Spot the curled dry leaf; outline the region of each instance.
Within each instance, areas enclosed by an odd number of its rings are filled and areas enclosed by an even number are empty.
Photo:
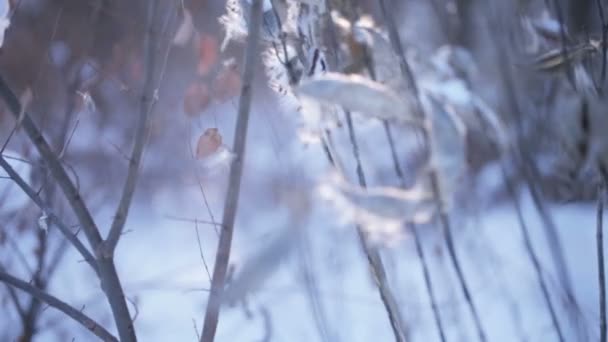
[[[219,44],[216,38],[208,34],[201,34],[198,39],[196,46],[198,55],[197,73],[202,76],[207,75],[218,62],[219,50]]]
[[[300,95],[308,96],[322,102],[339,105],[348,110],[359,112],[368,116],[386,120],[412,124],[417,122],[412,116],[408,104],[404,101],[393,91],[388,87],[382,84],[368,79],[359,75],[345,75],[337,73],[325,73],[327,74],[318,75],[301,83],[297,90]]]
[[[178,46],[185,46],[192,38],[195,32],[195,28],[193,22],[192,16],[189,10],[185,9],[183,11],[183,17],[179,27],[174,36],[172,43]]]
[[[210,92],[206,84],[196,81],[188,86],[184,99],[184,111],[187,115],[192,117],[197,115],[203,111],[210,103]]]
[[[217,152],[222,144],[222,137],[219,133],[217,128],[208,128],[199,138],[197,143],[196,154],[196,159],[202,159],[208,157],[213,154]]]
[[[371,223],[370,219],[386,220],[398,222],[425,222],[429,220],[434,209],[433,199],[431,193],[421,185],[408,190],[391,187],[375,187],[365,188],[349,183],[341,177],[336,175],[328,182],[318,188],[319,193],[323,199],[334,202],[343,214],[350,216],[348,219],[356,221],[363,220],[367,224]]]

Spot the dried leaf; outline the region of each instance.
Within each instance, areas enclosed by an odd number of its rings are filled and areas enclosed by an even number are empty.
[[[208,172],[216,171],[221,169],[230,165],[236,156],[226,145],[220,145],[216,152],[201,160],[201,165],[204,170]]]
[[[219,133],[217,128],[208,128],[199,138],[197,144],[196,155],[197,159],[202,159],[207,157],[217,152],[222,144],[222,137]]]
[[[415,123],[414,119],[411,115],[408,104],[389,88],[377,82],[372,81],[360,75],[345,75],[337,73],[325,73],[327,74],[318,75],[301,83],[297,90],[300,95],[308,96],[322,102],[338,105],[352,111],[356,111],[371,117],[395,121],[403,123]]]
[[[210,35],[206,34],[201,34],[198,40],[197,46],[198,52],[198,62],[197,71],[199,75],[203,76],[207,75],[218,62],[219,51],[218,42],[216,38]]]
[[[183,9],[183,16],[182,21],[173,39],[172,43],[179,46],[184,46],[191,40],[193,36],[195,31],[195,27],[193,23],[192,15],[188,9]]]

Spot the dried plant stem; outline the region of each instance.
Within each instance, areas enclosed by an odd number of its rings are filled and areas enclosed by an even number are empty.
[[[435,294],[433,288],[428,262],[426,258],[419,233],[415,224],[411,224],[409,229],[413,234],[414,240],[416,247],[417,256],[420,261],[422,268],[425,285],[429,298],[436,326],[442,342],[446,341],[445,333]],[[406,188],[405,178],[404,173],[398,160],[397,153],[389,124],[385,120],[384,126],[391,152],[391,155],[395,172],[400,180],[402,188]]]
[[[423,273],[425,284],[429,298],[431,302],[431,306],[436,326],[442,342],[446,342],[446,338],[437,302],[433,288],[432,283],[429,267],[418,231],[417,227],[415,225],[411,225],[410,230],[413,234],[416,247],[417,256],[422,266]]]
[[[476,329],[480,340],[485,342],[487,339],[476,307],[473,301],[456,252],[448,216],[444,211],[441,204],[441,191],[438,176],[434,170],[429,173],[429,180],[433,193],[434,198],[438,205],[439,215],[440,222],[452,264],[455,270],[466,301],[473,318]],[[389,38],[391,45],[398,57],[401,71],[403,76],[406,80],[416,102],[415,106],[419,118],[426,118],[420,99],[420,95],[416,81],[407,61],[395,22],[389,11],[391,7],[387,6],[387,0],[379,0],[380,8],[388,29]],[[428,146],[429,138],[428,133],[425,129],[421,131],[424,139]]]
[[[604,253],[603,230],[603,211],[606,186],[605,180],[602,180],[598,188],[597,213],[597,226],[596,230],[597,250],[599,297],[600,323],[600,342],[607,342],[606,298],[605,262]]]
[[[238,114],[234,137],[233,149],[236,157],[230,167],[229,184],[224,205],[222,224],[216,256],[211,285],[211,289],[206,309],[200,342],[213,342],[216,333],[222,296],[228,265],[238,202],[244,161],[248,124],[252,99],[252,88],[256,64],[258,56],[258,48],[262,18],[262,0],[253,0],[250,15],[248,37],[246,47],[242,87],[239,101]]]
[[[398,304],[394,295],[389,287],[385,269],[380,254],[377,249],[370,245],[364,232],[360,226],[357,226],[357,231],[361,246],[370,266],[371,271],[374,276],[381,298],[389,317],[389,319],[396,341],[400,342],[406,340],[406,327],[402,319]],[[359,183],[362,187],[366,187],[366,181],[361,162],[357,140],[352,121],[351,113],[347,111],[345,112],[349,135],[350,140],[356,162],[356,170]]]
[[[533,180],[539,178],[538,172],[528,158],[526,164],[533,170],[525,171],[525,176],[532,199],[534,205],[541,218],[542,224],[554,265],[561,283],[565,292],[565,306],[570,309],[568,313],[580,334],[586,334],[580,314],[580,309],[576,300],[566,259],[562,243],[558,233],[558,229],[548,210],[540,192]],[[520,148],[520,151],[527,156],[527,152]],[[526,165],[522,166],[526,169]]]
[[[98,323],[83,313],[57,298],[41,290],[26,282],[12,276],[6,273],[0,267],[0,280],[8,285],[21,290],[27,293],[38,300],[45,303],[54,308],[64,313],[87,329],[104,341],[112,342],[116,342],[120,341]]]
[[[561,50],[562,57],[564,61],[566,67],[566,71],[568,79],[573,86],[576,87],[571,71],[571,64],[568,58],[569,53],[568,52],[568,45],[566,33],[564,25],[566,24],[563,17],[563,13],[561,9],[560,0],[552,0],[555,10],[560,30]]]
[[[104,243],[105,247],[104,253],[108,253],[108,256],[113,254],[124,228],[140,171],[140,166],[147,135],[149,119],[154,102],[155,92],[155,79],[157,47],[157,33],[154,24],[154,20],[157,10],[159,0],[150,0],[148,6],[148,14],[146,26],[146,34],[144,40],[144,58],[145,76],[144,85],[140,101],[139,116],[135,134],[135,139],[129,163],[127,176],[121,197],[107,238]]]
[[[520,230],[524,239],[524,245],[529,258],[533,266],[546,305],[551,317],[552,323],[560,341],[565,341],[559,322],[558,317],[552,303],[549,290],[542,273],[542,269],[538,257],[534,251],[534,249],[527,224],[526,224],[521,210],[521,206],[514,186],[507,177],[507,173],[503,164],[502,167],[503,176],[505,180],[506,186],[513,201],[519,224]]]
[[[601,45],[602,51],[602,64],[600,78],[600,83],[602,86],[606,78],[606,70],[608,42],[608,28],[605,17],[604,10],[602,3],[602,0],[596,0],[596,3],[601,25],[602,37]]]
[[[506,152],[518,156],[521,170],[528,187],[534,205],[541,219],[544,233],[554,266],[565,294],[564,303],[570,320],[578,331],[579,338],[583,340],[588,339],[581,313],[574,294],[569,271],[561,241],[554,222],[546,207],[540,191],[537,186],[540,175],[527,149],[519,144]],[[498,62],[497,66],[504,84],[508,107],[506,111],[512,113],[518,134],[523,135],[524,128],[522,124],[524,118],[517,99],[516,89],[512,74],[507,67],[510,63],[509,58],[509,53],[500,42],[496,42],[494,46],[497,51]],[[499,19],[499,14],[495,13],[487,18],[487,27],[491,29],[497,27],[496,23]]]

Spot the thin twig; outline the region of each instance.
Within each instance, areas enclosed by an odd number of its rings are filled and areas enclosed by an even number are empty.
[[[562,44],[561,49],[562,58],[564,61],[567,77],[571,85],[576,86],[571,71],[570,60],[568,57],[568,49],[567,44],[568,46],[567,38],[564,25],[565,23],[562,12],[560,2],[559,0],[553,0],[553,5],[554,5],[558,23],[559,25],[560,39]]]
[[[10,297],[13,303],[14,304],[18,314],[21,319],[24,320],[26,316],[26,313],[13,287],[7,284],[6,283],[6,287]]]
[[[443,326],[437,302],[432,285],[432,281],[428,264],[422,244],[421,239],[416,226],[412,224],[410,230],[412,231],[418,257],[422,266],[424,279],[426,288],[431,302],[431,306],[436,326],[442,342],[446,342],[445,332]]]
[[[220,233],[209,298],[206,309],[200,342],[213,342],[216,333],[222,296],[229,260],[240,189],[245,153],[248,124],[252,99],[252,88],[258,53],[258,48],[262,18],[262,0],[253,0],[250,15],[248,37],[246,47],[242,86],[239,100],[238,115],[234,136],[233,149],[236,156],[230,167],[229,180],[222,220],[223,228]]]
[[[89,242],[93,248],[97,247],[101,241],[101,237],[97,228],[89,211],[76,188],[55,154],[28,113],[24,113],[22,121],[22,126],[24,130],[34,144],[42,158],[46,163],[51,173],[66,196],[69,203],[81,223]],[[4,79],[0,76],[0,96],[4,99],[13,115],[17,119],[21,110],[21,105],[16,95],[10,88]]]
[[[50,171],[53,177],[63,192],[78,219],[92,249],[98,254],[102,238],[89,210],[85,204],[77,188],[72,181],[56,155],[30,116],[27,112],[21,112],[21,105],[16,95],[10,88],[4,79],[0,75],[0,95],[4,100],[15,118],[19,119],[22,113],[22,126]],[[135,335],[122,288],[113,260],[109,258],[100,258],[97,263],[102,287],[110,305],[119,333],[122,342],[131,342],[136,341]]]
[[[477,309],[473,301],[456,252],[448,216],[441,207],[441,191],[438,176],[435,171],[431,171],[428,175],[434,198],[438,205],[440,223],[443,231],[450,258],[457,275],[461,288],[470,311],[480,340],[484,342],[487,340]],[[426,118],[426,114],[422,106],[418,87],[416,81],[407,61],[404,52],[396,25],[387,5],[387,0],[380,0],[379,4],[388,29],[389,38],[391,45],[398,57],[401,71],[403,76],[407,82],[410,89],[413,93],[416,111],[419,118]],[[422,134],[425,142],[428,144],[429,139],[428,132],[423,129]]]
[[[587,334],[574,293],[570,279],[571,279],[562,244],[554,221],[546,207],[541,192],[537,187],[540,174],[528,150],[521,144],[516,144],[511,152],[516,152],[519,159],[520,166],[534,205],[541,219],[545,237],[551,254],[551,261],[553,262],[565,294],[564,303],[566,307],[568,316],[577,329],[580,339],[585,340]],[[523,126],[524,118],[522,110],[516,95],[515,81],[512,74],[506,66],[510,64],[508,51],[505,45],[493,39],[495,49],[500,52],[496,54],[498,61],[497,67],[502,77],[507,98],[507,111],[513,114],[518,136],[523,136],[525,128]],[[487,27],[495,28],[500,14],[496,13],[487,17]]]
[[[139,116],[135,134],[133,149],[129,160],[129,164],[127,176],[121,197],[107,238],[105,242],[105,253],[113,254],[124,228],[136,186],[140,170],[141,161],[146,141],[149,119],[155,100],[155,94],[156,88],[154,83],[156,67],[157,43],[156,30],[154,26],[154,19],[157,11],[159,0],[153,0],[149,2],[146,34],[144,40],[144,53],[145,79],[142,94],[140,99]]]
[[[533,266],[540,287],[543,295],[543,298],[550,314],[553,326],[561,342],[565,341],[559,322],[559,320],[552,303],[550,294],[542,273],[540,262],[535,252],[527,225],[525,222],[515,188],[511,181],[505,176],[507,175],[506,168],[502,164],[502,170],[507,188],[514,204],[520,229],[524,240],[524,245],[529,258]]]
[[[601,44],[602,48],[602,64],[600,82],[600,88],[604,83],[606,76],[606,69],[607,59],[606,61],[607,54],[608,44],[607,40],[608,28],[606,21],[602,0],[596,0],[597,7],[600,20],[602,36],[602,40]]]
[[[47,207],[40,197],[23,179],[12,167],[6,160],[4,156],[0,155],[0,166],[9,176],[25,193],[48,217],[51,222],[57,226],[67,240],[69,240],[72,244],[80,253],[88,264],[92,267],[95,272],[97,272],[97,266],[93,256],[77,237],[73,234],[71,230],[62,220],[57,217],[49,207]]]
[[[433,288],[428,265],[416,226],[412,224],[410,229],[413,233],[417,251],[417,254],[422,266],[426,289],[429,296],[434,317],[438,332],[442,342],[446,341],[445,335]],[[405,189],[407,186],[405,179],[405,175],[400,165],[390,125],[386,120],[383,120],[383,125],[388,142],[395,172],[400,181],[401,187]],[[364,59],[366,67],[372,80],[376,81],[376,73],[373,67],[373,61],[366,48],[364,51]]]
[[[604,249],[603,234],[603,211],[606,186],[606,179],[602,179],[598,187],[597,214],[597,228],[596,232],[597,248],[598,272],[599,298],[600,322],[600,342],[607,342],[606,297],[606,286]]]
[[[211,280],[211,275],[204,255],[200,237],[199,229],[197,220],[196,222],[195,220],[195,229],[197,240],[200,256],[204,267],[209,279],[210,282]]]
[[[388,284],[386,273],[380,254],[377,249],[372,247],[368,241],[364,231],[361,226],[357,225],[357,231],[361,246],[370,266],[383,303],[387,312],[393,333],[397,342],[406,341],[406,334],[405,325],[402,319],[398,304],[395,297]],[[356,170],[358,177],[359,185],[366,188],[366,181],[362,166],[357,140],[352,121],[351,112],[345,111],[346,118],[350,140],[356,163]]]
[[[26,282],[12,276],[0,269],[0,280],[13,287],[21,290],[29,294],[35,298],[64,313],[90,331],[104,341],[115,342],[120,341],[98,323],[83,313],[57,298],[41,290]]]

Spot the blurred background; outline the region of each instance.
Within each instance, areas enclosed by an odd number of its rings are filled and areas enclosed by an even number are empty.
[[[550,341],[559,339],[538,279],[543,278],[566,341],[599,341],[600,323],[596,229],[596,202],[606,148],[607,108],[603,94],[606,70],[604,1],[393,0],[388,2],[409,63],[422,92],[430,92],[461,117],[465,126],[466,168],[454,186],[449,214],[456,252],[488,341]],[[358,173],[346,117],[340,112],[328,118],[313,118],[293,99],[282,74],[273,69],[273,42],[262,40],[255,70],[251,115],[229,273],[235,302],[222,306],[216,341],[391,341],[395,339],[355,228],[357,210],[320,196],[319,189],[335,181],[323,142],[331,130],[332,152],[339,155],[345,177],[354,183]],[[242,24],[226,16],[237,1],[203,0],[161,0],[153,25],[157,38],[158,81],[143,161],[131,211],[115,259],[140,341],[196,341],[202,327],[225,199],[247,38],[225,39]],[[146,33],[147,0],[5,0],[10,21],[0,52],[0,73],[17,95],[59,157],[105,236],[112,222],[126,176],[144,78],[143,40]],[[432,288],[446,341],[477,341],[477,330],[439,225],[433,220],[415,227],[378,220],[364,232],[382,257],[389,285],[401,311],[407,341],[441,341],[428,291]],[[114,331],[114,322],[97,278],[56,228],[40,229],[41,211],[4,172],[0,172],[0,266],[7,272],[58,297]],[[389,149],[383,121],[355,114],[352,118],[358,139],[360,161],[369,186],[400,186],[402,179],[395,173],[393,156],[404,165],[406,184],[415,184],[428,159],[414,128],[391,123],[395,153]],[[94,341],[88,330],[24,293],[0,284],[0,341]],[[57,213],[78,232],[77,220],[41,157],[2,101],[0,108],[0,134],[3,155]],[[399,63],[386,36],[387,22],[377,1],[355,0],[360,26],[380,34],[370,47],[380,82],[396,90],[408,92],[399,75]],[[333,70],[342,70],[332,59],[348,62],[353,44],[339,31],[337,47],[316,46]],[[325,1],[298,1],[312,19],[340,22],[328,14]],[[349,18],[347,1],[333,1],[334,17]],[[504,159],[494,147],[502,141],[510,147]],[[289,0],[285,1],[280,16],[289,23]],[[493,130],[482,124],[489,117],[497,121]],[[540,261],[535,269],[527,241]],[[265,16],[273,15],[269,2],[265,3]],[[242,0],[246,17],[249,2]]]

